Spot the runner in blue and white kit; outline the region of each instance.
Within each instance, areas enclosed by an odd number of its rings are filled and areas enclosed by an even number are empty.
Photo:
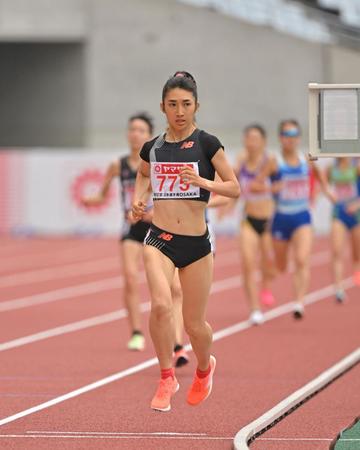
[[[309,266],[313,232],[312,232],[310,208],[310,164],[299,150],[301,130],[298,122],[292,119],[281,121],[279,128],[279,135],[281,146],[281,153],[270,160],[253,186],[253,190],[261,190],[261,184],[267,176],[271,176],[273,181],[273,192],[277,191],[275,211],[271,226],[276,264],[279,270],[283,272],[287,269],[289,247],[292,247],[295,267],[294,278],[295,301],[293,312],[295,318],[302,318],[304,311],[303,300],[309,284]],[[312,166],[315,177],[319,180],[321,188],[328,197],[333,201],[333,197],[324,177],[314,164]]]

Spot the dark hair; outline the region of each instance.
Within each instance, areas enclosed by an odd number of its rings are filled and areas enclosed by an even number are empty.
[[[134,120],[141,120],[145,122],[148,125],[150,134],[152,135],[154,130],[154,126],[153,119],[147,112],[140,112],[130,116],[130,117],[128,121],[129,126]]]
[[[300,136],[301,134],[301,127],[299,123],[296,119],[284,119],[286,120],[282,120],[279,124],[278,130],[278,134],[280,135],[284,128],[285,124],[291,124],[298,128]]]
[[[243,133],[246,135],[249,131],[253,130],[257,130],[265,140],[267,136],[267,133],[264,127],[261,125],[257,123],[255,123],[253,124],[248,125],[244,128]]]
[[[162,101],[164,102],[166,96],[169,91],[176,88],[180,88],[192,93],[194,97],[196,102],[198,101],[197,85],[193,76],[189,72],[183,71],[177,71],[173,76],[168,79],[163,88],[162,95]]]

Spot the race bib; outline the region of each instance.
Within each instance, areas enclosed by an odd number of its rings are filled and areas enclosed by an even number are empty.
[[[310,185],[308,177],[305,178],[292,180],[290,179],[284,181],[284,187],[281,193],[281,198],[285,200],[299,200],[308,199],[310,194]]]
[[[199,171],[198,162],[182,163],[155,162],[151,162],[151,181],[154,199],[162,199],[199,198],[200,196],[200,188],[181,181],[180,174],[181,167],[191,167],[199,175]]]
[[[354,183],[336,183],[335,186],[335,191],[337,199],[337,200],[342,202],[346,201],[351,200],[357,197],[357,189]]]

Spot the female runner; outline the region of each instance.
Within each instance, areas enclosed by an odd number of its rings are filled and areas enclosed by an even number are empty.
[[[275,214],[272,221],[272,228],[273,244],[276,263],[279,270],[283,272],[287,269],[289,248],[292,248],[295,267],[294,279],[295,301],[293,309],[294,318],[299,319],[303,317],[304,311],[303,300],[308,288],[309,280],[310,256],[312,244],[312,231],[310,209],[310,164],[299,150],[301,132],[299,123],[294,119],[281,121],[279,128],[281,151],[276,158],[271,158],[259,177],[251,186],[254,191],[265,191],[269,189],[263,183],[271,175],[274,181],[273,192],[277,192],[276,199]],[[312,164],[314,175],[318,180],[324,193],[333,201],[333,196],[329,189],[325,178],[316,166]]]
[[[151,405],[154,410],[170,411],[170,399],[179,387],[172,365],[172,357],[174,338],[174,322],[170,287],[174,276],[175,267],[179,268],[179,274],[183,296],[183,316],[185,329],[189,336],[198,364],[194,379],[187,396],[188,404],[197,405],[210,395],[216,362],[215,357],[211,355],[212,331],[205,318],[208,298],[212,279],[213,261],[209,236],[205,220],[205,208],[211,191],[229,197],[239,197],[240,189],[232,169],[227,160],[222,146],[218,139],[195,126],[195,114],[199,107],[196,82],[192,77],[175,76],[168,80],[163,89],[161,107],[168,121],[168,129],[165,133],[145,144],[140,154],[142,161],[137,177],[133,208],[133,217],[141,219],[145,213],[145,206],[142,200],[151,180],[154,204],[153,221],[145,240],[144,253],[145,266],[151,294],[150,332],[160,364],[161,378]],[[220,175],[221,182],[214,181],[215,170]]]
[[[140,351],[144,349],[145,341],[142,331],[141,316],[139,309],[139,284],[138,275],[142,252],[143,242],[150,225],[151,217],[149,211],[144,215],[141,221],[134,223],[130,215],[137,171],[141,162],[139,153],[144,143],[152,138],[153,128],[153,120],[147,113],[134,114],[129,118],[127,136],[130,150],[130,154],[112,163],[108,168],[101,191],[97,196],[83,199],[83,204],[90,207],[104,203],[111,184],[114,178],[118,178],[120,182],[122,205],[124,216],[124,224],[120,241],[120,253],[124,270],[124,284],[123,297],[128,313],[128,317],[131,333],[131,337],[127,345],[129,350]]]
[[[244,131],[244,150],[239,155],[235,169],[240,185],[244,202],[244,210],[245,216],[241,223],[239,236],[240,248],[243,266],[244,285],[251,311],[250,320],[256,326],[264,321],[259,299],[264,305],[269,306],[275,302],[269,286],[274,275],[274,268],[272,268],[272,246],[270,230],[270,221],[274,208],[270,180],[266,180],[266,186],[270,188],[264,192],[252,192],[249,188],[252,182],[270,159],[266,152],[266,130],[260,125],[254,124],[246,127]],[[256,278],[256,266],[259,252],[261,256],[262,288],[259,296]]]
[[[335,164],[328,168],[327,173],[328,181],[334,186],[336,199],[337,199],[333,209],[333,216],[331,232],[332,252],[332,264],[335,283],[335,291],[336,300],[341,303],[345,300],[345,292],[342,285],[343,271],[343,257],[345,246],[346,234],[350,236],[354,267],[355,271],[354,276],[354,280],[356,284],[360,284],[360,212],[356,206],[359,199],[358,185],[360,177],[360,166],[355,164],[351,158],[343,157],[336,160]]]

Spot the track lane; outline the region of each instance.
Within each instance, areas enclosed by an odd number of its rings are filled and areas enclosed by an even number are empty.
[[[253,328],[214,344],[214,352],[217,356],[219,365],[214,392],[208,403],[196,408],[188,407],[184,401],[185,390],[191,381],[194,366],[187,367],[178,374],[182,388],[173,400],[173,411],[168,414],[157,414],[149,410],[148,403],[153,392],[157,371],[155,367],[74,399],[1,428],[1,433],[24,433],[31,430],[69,432],[79,431],[104,432],[152,432],[157,431],[199,433],[206,433],[209,437],[224,436],[233,436],[241,422],[246,423],[287,395],[352,349],[357,331],[357,320],[355,316],[359,309],[355,301],[346,309],[342,310],[345,316],[339,324],[339,307],[332,302],[323,301],[310,307],[312,313],[305,322],[295,324],[287,314],[260,328]],[[215,447],[211,442],[180,439],[167,440],[163,445],[171,445],[172,449],[198,448],[232,448],[228,440],[218,440]],[[120,440],[119,448],[130,449],[139,448],[139,439],[130,438]],[[98,449],[109,448],[115,440],[97,439]],[[159,449],[158,439],[147,438],[146,449]],[[66,445],[68,449],[79,448],[79,439],[66,439]],[[17,448],[25,448],[30,439],[16,438]],[[41,449],[45,448],[50,438],[34,438]],[[317,326],[320,318],[326,319],[326,325],[320,334]],[[347,334],[343,341],[339,342],[336,336],[339,331],[343,332],[346,328]],[[83,436],[82,441],[90,445],[94,438]],[[329,344],[333,349],[332,355],[323,351]],[[272,351],[274,346],[283,350],[277,354]],[[51,445],[58,440],[51,437]],[[312,345],[315,337],[318,345]],[[313,361],[312,365],[306,364],[309,360]],[[58,438],[64,446],[64,439]],[[285,339],[289,345],[284,345]]]
[[[246,415],[252,411],[257,413],[264,404],[270,407],[277,399],[278,395],[290,392],[303,383],[305,377],[313,374],[319,367],[323,368],[325,364],[333,361],[340,357],[345,348],[353,345],[355,331],[357,332],[354,307],[359,306],[353,301],[348,304],[348,308],[342,308],[331,300],[310,306],[307,320],[302,323],[294,323],[288,315],[275,320],[263,327],[253,328],[235,336],[214,344],[214,348],[219,360],[219,366],[224,368],[219,378],[219,395],[222,390],[228,394],[223,398],[216,397],[214,391],[214,399],[215,411],[215,423],[211,422],[210,418],[206,415],[206,430],[217,430],[217,435],[228,436],[231,431],[226,422],[225,415],[221,421],[221,415],[227,409],[236,410],[235,405],[244,403],[243,395],[245,395]],[[81,414],[78,408],[88,410],[88,403],[83,404],[83,399],[88,399],[95,406],[101,404],[103,423],[116,425],[117,419],[108,418],[111,409],[119,412],[122,424],[125,419],[122,414],[123,409],[130,400],[139,396],[139,389],[145,388],[144,397],[152,394],[148,386],[154,383],[150,380],[157,376],[157,370],[153,368],[118,383],[121,394],[127,393],[123,399],[116,389],[110,385],[92,393],[86,394],[79,399],[70,400],[65,404],[46,411],[46,417],[50,416],[57,411],[63,411],[66,405],[75,405],[76,412],[71,412],[71,417]],[[176,408],[180,415],[173,411],[176,423],[181,425],[181,411],[188,420],[179,428],[183,431],[200,432],[193,429],[192,425],[199,425],[190,411],[183,403],[183,399]],[[335,337],[336,331],[333,326],[339,315],[339,310],[345,315],[344,320],[338,326],[344,331],[346,325],[347,335],[340,348]],[[189,366],[182,373],[182,381],[189,385],[192,375],[192,371]],[[136,409],[130,408],[133,415],[139,407],[141,413],[148,417],[148,401],[145,409],[136,401]],[[250,401],[249,389],[244,393],[243,388],[251,383],[251,392],[256,391],[256,402]],[[20,420],[17,424],[37,421],[36,417],[43,417],[43,413],[39,413],[29,418]],[[80,429],[94,431],[99,430],[91,420]],[[235,387],[237,392],[229,391],[229,377],[237,380]],[[333,347],[336,351],[330,355],[323,352],[325,344]],[[116,406],[107,395],[108,390],[114,396],[114,388],[116,399],[121,403]],[[319,318],[323,318],[326,325],[325,330],[317,330]],[[281,369],[281,375],[275,370],[271,377],[268,376],[269,370],[274,366]],[[282,353],[277,355],[271,351],[273,346],[283,349]],[[233,432],[238,431],[239,421],[230,420],[234,428]],[[304,363],[309,360],[315,361],[312,367],[305,367]],[[314,337],[318,342],[317,352],[313,347]],[[168,415],[160,415],[166,426]],[[119,428],[112,429],[107,428],[98,431],[119,431]],[[124,448],[136,448],[131,441]],[[149,425],[161,425],[155,418],[155,423],[150,420]],[[182,443],[176,442],[176,448],[184,448]],[[231,355],[239,355],[239,360],[234,360]],[[109,364],[113,363],[113,352],[109,360]],[[57,430],[65,431],[70,429],[58,427]],[[54,416],[48,423],[56,423]],[[284,346],[284,337],[288,337],[286,346]],[[161,430],[174,430],[165,426]],[[230,448],[227,440],[225,447],[216,448]],[[353,297],[355,289],[351,289],[351,296]],[[268,387],[264,390],[265,379]],[[84,364],[88,356],[84,355]],[[246,371],[240,372],[244,366]],[[142,419],[141,427],[145,426]],[[199,411],[205,408],[200,406]],[[33,346],[38,348],[41,344]],[[230,403],[226,404],[226,398]],[[146,448],[157,448],[150,446]],[[292,351],[297,348],[297,352]]]
[[[13,400],[13,406],[20,407],[24,404],[24,400],[29,404],[35,404],[61,394],[63,387],[67,390],[92,380],[103,373],[110,373],[112,367],[115,372],[119,367],[119,361],[114,361],[114,355],[117,354],[122,357],[125,354],[120,345],[126,338],[126,331],[117,324],[111,324],[115,326],[99,327],[100,333],[97,332],[93,333],[81,332],[73,334],[71,339],[69,339],[71,335],[58,338],[47,342],[35,344],[28,347],[25,352],[14,350],[12,354],[17,362],[14,367],[15,370],[10,377],[3,374],[0,379],[3,382],[8,383],[5,387],[5,402],[10,398]],[[238,287],[228,291],[225,296],[223,292],[217,294],[216,300],[210,302],[209,313],[209,320],[218,328],[229,325],[229,323],[233,323],[235,317],[243,318],[247,317],[247,311],[242,291]],[[138,438],[135,443],[135,438],[117,440],[87,438],[78,439],[67,438],[66,441],[67,448],[84,448],[78,446],[86,444],[86,448],[118,448],[139,448],[139,442],[145,442],[148,449],[159,448],[159,439],[153,438],[148,439]],[[7,446],[3,448],[49,448],[49,439],[51,443],[51,448],[64,448],[64,439],[43,437],[44,438],[15,438],[8,440],[2,437],[0,443]],[[165,440],[161,437],[161,445],[177,445],[170,448],[184,448],[190,445],[195,448],[230,448],[229,443],[229,436],[221,435],[228,438],[222,442],[221,440],[202,440],[200,443],[195,440],[188,441],[179,439]],[[135,389],[131,388],[131,384],[135,381],[123,380],[118,385],[124,383],[125,388],[120,389],[122,393],[133,393],[129,400],[138,398],[138,391],[137,386],[146,384],[148,387],[147,379],[151,384],[158,373],[152,369],[147,370],[150,374],[149,378],[144,371],[142,375],[134,376],[139,378],[134,385]],[[274,287],[275,295],[281,299],[280,303],[290,299],[292,290],[289,282],[289,278],[286,276],[280,278]],[[102,391],[112,387],[110,386],[102,388],[99,392],[86,394],[82,399],[88,396],[94,417],[98,417],[99,412],[97,408],[104,408],[104,398],[102,398]],[[331,281],[328,271],[323,267],[313,271],[312,289],[317,288]],[[240,350],[247,351],[243,348],[245,335],[248,336],[246,340],[250,339],[258,340],[256,333],[262,333],[266,327],[260,327],[260,328],[248,330],[241,334],[242,336],[234,347],[234,355]],[[67,416],[69,413],[65,404],[38,414],[51,414],[50,420],[45,422],[51,426],[58,425],[57,414],[59,414],[54,412],[59,408]],[[146,354],[139,355],[126,353],[130,358],[130,363],[136,364],[140,355],[142,361],[146,355],[152,357],[152,352],[148,350]],[[106,412],[101,413],[100,422],[103,426],[111,422],[111,427],[119,423],[113,424],[113,418],[109,420]],[[69,405],[79,403],[76,407],[77,413],[82,418],[81,412],[85,410],[82,407],[82,400],[78,402],[75,399],[68,402]],[[103,353],[109,351],[105,359],[105,366],[98,367],[96,356],[100,355],[103,360]],[[217,274],[233,275],[235,278],[238,272],[237,268],[232,272],[229,265],[223,272],[217,272]],[[220,343],[216,343],[214,348],[218,349],[216,353],[220,353],[222,358],[224,353],[231,352],[227,346],[221,351],[222,345],[218,347]],[[287,319],[286,325],[292,327],[303,324],[294,324],[289,316],[277,320],[273,323]],[[184,381],[190,382],[192,374],[191,368],[185,368],[188,370],[187,374],[183,371]],[[215,421],[212,426],[205,422],[207,429],[213,432],[217,431],[218,421]],[[128,427],[128,422],[125,415],[120,414],[120,423]],[[29,431],[29,428],[17,428],[9,428],[10,432],[14,432]],[[229,366],[226,358],[221,365],[228,371],[227,367],[232,367],[235,361],[231,361]],[[85,420],[84,425],[90,426],[90,431],[96,431],[91,421],[87,422]],[[73,406],[71,406],[70,416],[72,421],[77,421],[76,414],[73,416]],[[330,298],[325,302],[328,308],[330,305],[335,306],[333,300]],[[27,371],[32,363],[35,366],[26,374],[22,373],[25,366]],[[226,375],[220,383],[228,385],[228,379]],[[147,388],[145,395],[151,396],[152,392],[152,388]],[[20,383],[25,387],[16,393],[16,390]],[[124,431],[124,428],[114,427],[115,432]],[[144,411],[146,419],[149,413],[146,402],[146,408]],[[314,305],[309,308],[308,320],[311,310],[320,305]],[[272,335],[270,334],[265,338],[261,338],[266,340],[271,341]],[[219,433],[214,433],[209,437],[221,437]],[[76,354],[69,358],[69,354],[73,349]],[[96,394],[96,399],[94,404],[91,395]],[[27,419],[22,419],[22,423],[28,424]],[[59,371],[59,362],[64,364]],[[143,418],[140,422],[140,427],[143,427]],[[348,321],[347,313],[343,321]],[[248,378],[248,384],[252,380],[252,376]],[[187,406],[183,413],[188,414]],[[36,365],[39,364],[40,376]],[[93,308],[89,301],[89,310]],[[44,356],[48,361],[47,365],[44,361]],[[256,358],[250,364],[256,364]],[[30,417],[33,422],[36,415]],[[81,428],[85,431],[89,431],[89,428]],[[192,420],[196,420],[195,416],[191,415]],[[291,334],[285,332],[284,337]],[[133,409],[132,411],[129,421],[133,416]],[[175,422],[178,418],[178,414],[176,413]],[[0,432],[3,433],[5,429],[1,428]],[[234,338],[227,338],[230,342]],[[130,389],[127,385],[128,381],[130,383]],[[87,367],[78,367],[83,364]],[[63,431],[63,428],[57,428],[58,430]],[[120,338],[115,343],[116,337]],[[221,418],[216,413],[217,419]],[[24,352],[28,354],[24,358]],[[32,426],[31,430],[37,429]],[[337,313],[342,310],[338,308]],[[50,352],[54,354],[49,357]],[[29,311],[35,312],[32,308]],[[104,428],[98,431],[103,432]],[[39,308],[38,315],[41,314]],[[56,316],[61,312],[56,312]],[[124,362],[129,363],[129,361],[120,361]],[[117,411],[116,404],[114,409]],[[139,427],[139,421],[136,426]],[[271,354],[270,350],[267,354]],[[39,424],[44,422],[36,422]],[[70,431],[74,431],[73,427]],[[265,326],[270,326],[270,323]],[[154,417],[150,415],[151,419]]]

